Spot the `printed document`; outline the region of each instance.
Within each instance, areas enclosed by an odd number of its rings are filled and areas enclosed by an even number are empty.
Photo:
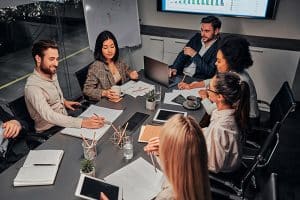
[[[138,96],[143,96],[147,93],[154,89],[154,85],[149,84],[142,81],[133,81],[131,80],[121,86],[121,92],[124,92],[122,93],[127,94],[133,96],[135,99]]]

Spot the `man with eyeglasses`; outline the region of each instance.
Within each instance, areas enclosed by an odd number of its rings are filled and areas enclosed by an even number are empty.
[[[201,19],[200,33],[196,33],[178,55],[174,62],[170,67],[169,72],[169,76],[181,75],[184,74],[194,78],[203,79],[211,78],[215,74],[216,68],[215,66],[217,49],[221,25],[221,21],[217,17],[213,16],[208,16]]]

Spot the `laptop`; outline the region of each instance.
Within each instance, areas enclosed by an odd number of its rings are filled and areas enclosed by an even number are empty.
[[[157,60],[144,56],[144,69],[145,77],[153,81],[163,85],[167,87],[172,87],[177,85],[181,80],[179,77],[173,77],[169,78],[169,66],[166,64]]]

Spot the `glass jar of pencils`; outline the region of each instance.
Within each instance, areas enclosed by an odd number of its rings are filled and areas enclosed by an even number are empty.
[[[85,139],[82,143],[84,158],[88,160],[94,160],[97,155],[96,141],[89,142],[86,140]]]

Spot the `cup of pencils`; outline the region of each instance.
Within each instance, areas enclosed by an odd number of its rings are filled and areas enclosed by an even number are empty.
[[[85,159],[89,160],[93,160],[97,155],[97,150],[96,146],[97,142],[95,140],[89,141],[85,139],[84,139],[82,143],[83,150],[84,156]]]

